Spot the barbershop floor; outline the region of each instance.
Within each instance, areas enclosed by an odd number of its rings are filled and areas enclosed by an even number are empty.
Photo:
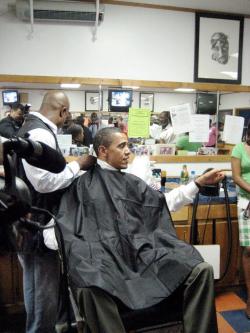
[[[247,319],[244,312],[245,306],[246,294],[243,289],[238,289],[240,290],[217,293],[216,301],[216,305],[218,320],[219,333],[250,333],[250,320]],[[25,320],[24,315],[16,315],[1,322],[0,333],[24,333],[24,324]],[[169,329],[167,330],[161,329],[156,332],[167,333],[178,332],[173,327],[173,330]],[[114,331],[109,333],[115,333]],[[192,332],[195,333],[200,333],[198,332]]]

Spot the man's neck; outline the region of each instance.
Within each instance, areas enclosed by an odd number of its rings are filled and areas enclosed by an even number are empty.
[[[119,170],[115,168],[108,163],[106,161],[99,158],[98,157],[97,162],[100,166],[101,168],[115,171],[119,171]]]

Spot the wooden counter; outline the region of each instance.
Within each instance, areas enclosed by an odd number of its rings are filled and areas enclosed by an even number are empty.
[[[158,163],[196,163],[217,162],[228,162],[232,161],[230,155],[210,155],[212,156],[206,155],[186,156],[182,156],[172,155],[174,156],[168,155],[169,156],[163,155],[154,155],[149,157],[151,161],[155,161]]]
[[[150,160],[159,163],[196,163],[217,162],[229,162],[232,160],[231,159],[230,155],[210,155],[212,156],[205,155],[187,156],[167,155],[152,155],[151,157],[150,155]],[[73,161],[77,159],[77,157],[73,156],[69,156],[65,157],[66,161],[69,162]]]
[[[206,204],[200,204],[197,209],[196,218],[198,222],[198,238],[199,244],[213,244],[213,229],[214,227],[215,244],[219,244],[221,253],[220,262],[220,270],[222,275],[225,269],[228,247],[228,239],[227,237],[228,233],[226,217],[226,208],[224,204],[211,204],[210,206]],[[229,268],[227,273],[223,280],[216,283],[216,287],[219,288],[238,285],[244,283],[241,266],[241,249],[239,245],[237,210],[237,204],[230,204],[230,212],[232,223],[232,250]],[[178,237],[183,240],[189,243],[193,206],[189,205],[184,207],[177,212],[171,214],[173,219]]]

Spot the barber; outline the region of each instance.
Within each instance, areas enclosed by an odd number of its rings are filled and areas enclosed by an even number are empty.
[[[26,333],[50,333],[54,332],[57,318],[59,286],[59,277],[60,273],[58,256],[57,252],[46,250],[41,253],[27,253],[19,254],[19,258],[23,269],[24,297],[26,313]],[[87,168],[93,161],[92,157],[80,157],[75,161],[68,163],[63,171],[57,174],[32,166],[24,160],[19,160],[18,167],[18,176],[26,182],[31,192],[33,206],[46,209],[52,213],[55,213],[64,189],[72,183],[79,175],[81,169]],[[50,91],[45,94],[39,112],[30,112],[27,116],[21,129],[19,131],[17,135],[23,137],[29,135],[29,138],[35,141],[40,141],[59,151],[59,148],[56,136],[58,128],[62,127],[68,115],[70,106],[68,98],[64,92],[60,91]],[[46,224],[51,217],[32,216],[33,220],[39,220],[42,224]],[[29,247],[29,244],[24,244],[25,248]]]

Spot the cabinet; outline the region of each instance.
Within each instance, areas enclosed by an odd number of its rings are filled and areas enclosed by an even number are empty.
[[[22,274],[22,270],[18,261],[17,255],[15,253],[11,254],[0,253],[0,311],[3,313],[8,312],[6,313],[11,313],[18,312],[23,310]]]
[[[220,267],[221,277],[225,270],[229,246],[228,241],[228,225],[226,219],[226,208],[224,204],[213,204],[209,205],[198,205],[196,217],[198,224],[198,238],[199,244],[211,244],[215,243],[220,245]],[[238,285],[243,282],[243,277],[241,271],[241,249],[239,245],[238,229],[237,210],[236,204],[230,204],[230,212],[232,223],[232,247],[229,268],[224,278],[216,283],[216,287],[224,287]],[[193,208],[191,204],[190,206],[183,207],[183,208],[177,212],[171,214],[173,219],[178,237],[184,241],[189,242]]]

